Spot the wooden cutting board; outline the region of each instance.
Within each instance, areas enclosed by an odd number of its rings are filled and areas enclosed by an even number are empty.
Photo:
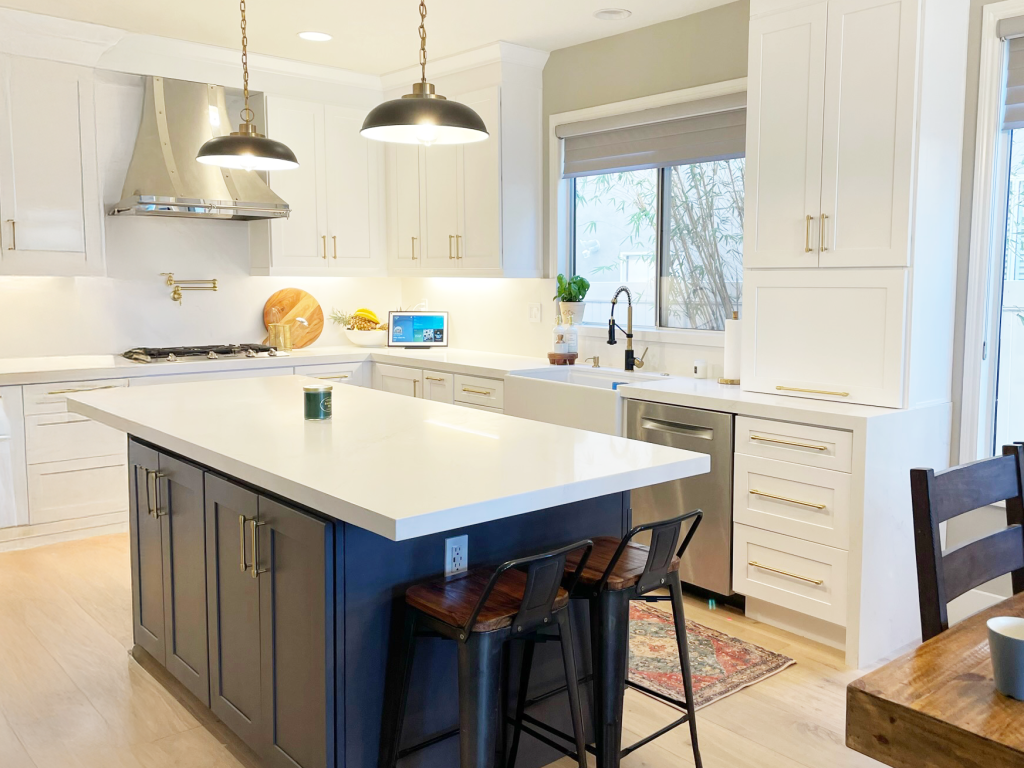
[[[322,333],[324,321],[323,311],[316,299],[306,291],[294,288],[287,288],[276,292],[266,302],[263,315],[265,328],[275,321],[290,325],[292,345],[295,349],[307,347],[318,339]],[[304,324],[300,319],[306,320]],[[275,318],[275,308],[277,313]]]

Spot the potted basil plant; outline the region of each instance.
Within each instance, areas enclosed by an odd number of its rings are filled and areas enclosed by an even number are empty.
[[[584,299],[590,287],[590,282],[580,275],[576,275],[567,280],[563,274],[558,274],[555,299],[559,304],[559,310],[564,322],[568,322],[569,317],[573,317],[573,322],[582,324],[585,307]]]

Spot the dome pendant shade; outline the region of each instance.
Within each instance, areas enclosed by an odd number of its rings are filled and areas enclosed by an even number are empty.
[[[239,125],[239,131],[225,136],[214,137],[203,144],[196,158],[199,163],[232,169],[241,169],[251,171],[272,171],[296,168],[299,164],[295,155],[285,144],[268,138],[256,132],[251,124]]]
[[[437,145],[466,144],[485,140],[490,136],[483,121],[473,109],[465,105],[435,94],[433,85],[428,83],[416,83],[413,87],[413,93],[380,104],[367,115],[361,130],[361,135],[369,139],[391,143]]]

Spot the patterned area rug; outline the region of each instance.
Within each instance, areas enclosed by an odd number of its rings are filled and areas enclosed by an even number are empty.
[[[686,621],[695,702],[698,709],[763,680],[794,664],[793,659],[688,620]],[[629,680],[682,703],[685,698],[671,609],[655,604],[634,601],[630,603],[630,633]]]

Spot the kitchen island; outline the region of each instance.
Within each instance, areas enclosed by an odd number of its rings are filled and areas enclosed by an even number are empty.
[[[137,652],[150,654],[271,766],[362,768],[376,765],[389,637],[405,586],[444,571],[444,539],[467,534],[469,567],[494,563],[599,535],[623,536],[629,525],[629,490],[709,471],[706,455],[354,387],[335,388],[332,420],[308,423],[302,419],[302,377],[288,376],[95,391],[70,397],[68,409],[128,433],[134,621]],[[410,743],[447,731],[458,721],[454,649],[426,640],[417,653],[405,732]],[[458,764],[458,739],[446,739],[404,761],[405,765],[444,768]],[[540,692],[561,685],[558,655],[538,657],[531,687]],[[519,765],[538,766],[554,762],[558,754],[527,738]],[[564,701],[554,696],[538,715],[563,728]],[[573,617],[581,626],[585,611]]]

